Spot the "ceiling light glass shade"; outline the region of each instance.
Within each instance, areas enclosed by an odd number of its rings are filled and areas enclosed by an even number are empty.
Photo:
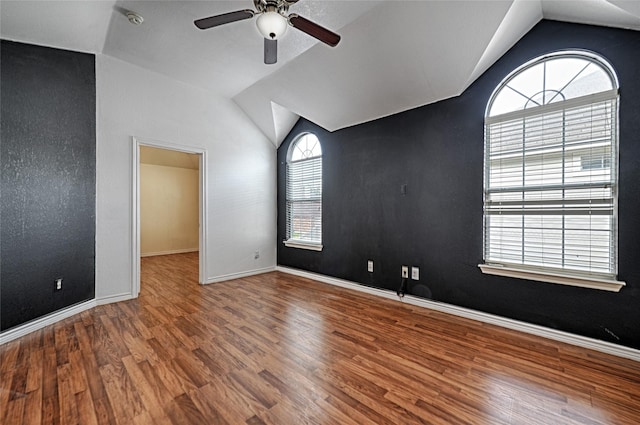
[[[263,36],[265,38],[273,40],[279,39],[286,32],[288,25],[287,19],[278,13],[273,11],[262,13],[256,20],[256,24],[260,32]]]

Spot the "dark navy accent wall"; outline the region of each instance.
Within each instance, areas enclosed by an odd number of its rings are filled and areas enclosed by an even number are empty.
[[[358,282],[365,285],[396,290],[400,284],[401,264],[420,267],[420,282],[409,287],[410,293],[431,299],[640,349],[640,127],[640,32],[542,20],[460,96],[378,120],[330,133],[301,118],[278,150],[278,264]],[[477,266],[482,262],[483,119],[490,95],[503,78],[520,65],[542,54],[565,49],[586,49],[600,54],[612,64],[620,80],[620,107],[619,278],[628,285],[617,293],[495,276],[483,275]],[[299,133],[314,132],[322,142],[324,175],[323,198],[323,252],[317,252],[285,247],[282,243],[285,237],[285,159],[290,143]],[[366,271],[367,259],[374,259],[375,271],[372,275]],[[400,189],[406,184],[406,195]]]
[[[95,288],[95,193],[96,137],[95,56],[12,42],[2,40],[0,45],[1,55],[0,70],[1,118],[0,165],[1,172],[0,199],[0,330],[5,330],[77,303],[94,298]],[[61,291],[54,290],[56,278],[63,278]]]

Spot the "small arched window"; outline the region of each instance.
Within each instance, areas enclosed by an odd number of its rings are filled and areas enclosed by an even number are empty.
[[[484,264],[480,266],[483,272],[543,281],[618,291],[624,283],[616,282],[617,266],[617,241],[616,212],[617,208],[618,84],[614,71],[604,59],[588,52],[560,52],[535,59],[512,72],[495,90],[488,104],[485,117],[484,232]]]
[[[286,221],[287,239],[285,245],[292,247],[318,250],[322,250],[322,152],[320,142],[314,134],[306,133],[299,136],[291,145],[288,152],[286,168]]]

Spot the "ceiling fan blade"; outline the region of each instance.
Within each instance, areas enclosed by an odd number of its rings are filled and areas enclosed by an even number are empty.
[[[199,19],[194,21],[194,23],[198,28],[202,30],[211,28],[217,26],[242,20],[252,18],[256,13],[252,10],[247,9],[238,11],[226,13],[205,18]]]
[[[277,61],[277,40],[275,40],[264,38],[264,64],[275,64]]]
[[[341,38],[339,35],[311,21],[296,14],[290,14],[288,19],[290,24],[295,28],[302,31],[332,47],[335,47],[339,42]]]

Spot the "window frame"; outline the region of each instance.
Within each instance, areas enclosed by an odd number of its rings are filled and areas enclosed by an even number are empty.
[[[288,148],[285,167],[286,167],[285,176],[285,225],[286,239],[282,242],[286,247],[310,250],[315,251],[322,251],[323,247],[322,240],[322,212],[323,160],[322,145],[318,137],[314,133],[308,132],[303,132],[294,139]],[[295,238],[291,236],[293,232],[291,226],[293,225],[289,217],[291,213],[290,208],[291,204],[297,201],[290,200],[290,179],[289,172],[291,164],[298,164],[319,159],[320,165],[320,174],[321,188],[319,200],[320,202],[320,240],[318,241]],[[292,161],[293,154],[297,146],[303,139],[309,135],[313,136],[317,141],[320,151],[320,155],[315,155],[311,157]]]
[[[497,85],[489,99],[484,117],[483,206],[483,263],[478,265],[482,273],[501,276],[617,292],[624,286],[625,282],[617,281],[618,238],[617,213],[618,215],[619,159],[619,84],[613,67],[601,56],[592,52],[576,50],[554,52],[534,58],[512,71]],[[489,176],[491,168],[488,155],[490,139],[489,126],[496,122],[508,122],[507,117],[533,117],[548,109],[568,110],[574,104],[594,105],[600,98],[615,99],[615,121],[612,125],[614,131],[611,142],[612,147],[615,151],[612,160],[616,162],[611,178],[613,182],[612,192],[613,204],[610,229],[613,245],[609,255],[609,260],[613,265],[612,273],[583,272],[563,267],[546,267],[537,265],[513,263],[504,260],[496,261],[487,258],[490,247],[487,240],[488,228],[488,194]],[[561,58],[579,58],[589,61],[608,73],[614,88],[608,92],[603,91],[540,106],[491,115],[491,110],[497,97],[513,79],[535,66],[544,62]],[[594,100],[583,103],[589,96]],[[527,152],[524,147],[517,152]],[[567,168],[563,161],[563,171]],[[565,143],[563,138],[562,146],[564,150]],[[523,232],[523,245],[525,241]],[[583,99],[576,101],[572,99]]]

